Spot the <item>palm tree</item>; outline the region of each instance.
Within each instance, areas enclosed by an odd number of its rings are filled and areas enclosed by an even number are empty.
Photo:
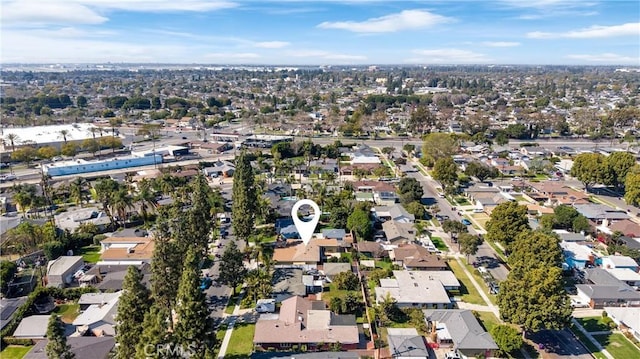
[[[120,187],[119,183],[112,179],[105,179],[96,183],[94,187],[96,194],[97,199],[102,203],[103,210],[109,218],[112,225],[115,224],[111,210],[112,205],[115,193],[119,191],[121,186]]]
[[[143,179],[138,185],[138,192],[135,196],[135,201],[140,204],[141,214],[146,225],[148,218],[148,209],[155,209],[157,206],[156,196],[151,187],[151,185],[147,179]]]
[[[16,144],[19,140],[19,136],[17,134],[13,133],[10,133],[6,135],[6,138],[9,142],[13,151],[15,151],[15,142]]]
[[[84,201],[87,197],[86,188],[87,190],[88,182],[83,177],[78,177],[72,181],[69,186],[70,198],[77,205],[83,206]]]
[[[112,211],[116,213],[122,223],[122,225],[124,228],[126,223],[127,217],[127,210],[133,207],[133,199],[129,193],[126,188],[120,187],[114,194],[111,203]]]
[[[70,132],[67,130],[60,130],[59,133],[61,137],[62,137],[65,144],[67,143],[67,136],[69,136]]]

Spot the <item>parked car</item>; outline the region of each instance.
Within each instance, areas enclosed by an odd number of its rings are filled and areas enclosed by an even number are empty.
[[[461,220],[461,223],[465,225],[468,225],[466,226],[473,224],[467,219],[465,218]]]

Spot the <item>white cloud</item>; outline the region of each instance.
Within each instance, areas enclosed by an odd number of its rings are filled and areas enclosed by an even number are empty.
[[[538,9],[561,8],[567,8],[588,7],[593,6],[598,3],[594,1],[570,0],[502,0],[500,2],[507,6],[517,8],[531,8]]]
[[[483,42],[482,45],[490,47],[511,47],[520,46],[520,43],[518,42],[494,41],[496,42],[489,41],[485,41],[487,42]]]
[[[465,64],[484,63],[492,61],[485,54],[477,53],[472,51],[452,48],[445,48],[443,49],[428,49],[414,50],[413,53],[420,56],[416,58],[407,59],[406,62],[417,63],[455,64]]]
[[[57,1],[27,1],[16,1],[4,2],[2,5],[1,19],[4,24],[73,24],[98,24],[106,22],[108,19],[97,12],[82,4],[70,2]]]
[[[635,23],[628,23],[619,25],[605,26],[594,25],[588,28],[559,33],[543,32],[538,31],[526,33],[527,38],[543,39],[564,38],[575,38],[579,39],[594,38],[601,38],[621,36],[629,36],[631,35],[640,36],[640,22]]]
[[[566,58],[588,62],[592,62],[612,64],[629,64],[640,65],[640,58],[636,57],[636,58],[620,55],[612,53],[603,53],[601,54],[575,54],[567,55]]]
[[[363,61],[367,59],[367,57],[362,55],[356,55],[336,53],[320,50],[291,50],[286,53],[287,56],[302,58],[314,58],[326,60],[349,61]]]
[[[99,24],[108,21],[107,15],[109,11],[120,10],[139,12],[204,12],[236,7],[236,3],[223,0],[186,0],[182,1],[162,0],[9,0],[2,2],[2,12],[1,17],[3,24],[17,24],[23,26],[29,25],[60,24]]]
[[[290,45],[290,43],[289,42],[279,41],[267,41],[265,42],[256,42],[254,46],[259,48],[274,49],[278,49],[286,47]]]
[[[319,28],[328,29],[338,29],[350,31],[358,33],[376,33],[395,32],[405,30],[425,28],[453,21],[453,19],[423,10],[405,10],[399,13],[392,14],[376,18],[372,18],[361,22],[352,21],[324,22],[318,25]]]
[[[227,52],[225,53],[213,53],[205,54],[204,57],[209,59],[228,60],[233,60],[252,59],[256,59],[262,57],[258,54],[254,53],[233,53]]]

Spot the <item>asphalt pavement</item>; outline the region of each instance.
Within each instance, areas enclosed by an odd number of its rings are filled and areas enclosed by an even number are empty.
[[[588,359],[592,359],[593,357],[589,351],[580,343],[569,329],[565,329],[561,330],[543,330],[533,334],[530,334],[526,337],[531,340],[539,346],[538,348],[547,353],[542,357],[547,358],[565,358]]]

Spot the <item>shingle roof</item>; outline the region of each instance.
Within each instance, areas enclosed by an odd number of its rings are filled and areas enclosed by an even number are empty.
[[[71,337],[67,338],[67,343],[70,347],[76,358],[89,359],[104,359],[108,358],[111,351],[115,345],[115,338],[106,336],[104,337]],[[47,359],[45,348],[49,340],[45,340],[37,341],[36,345],[22,358],[24,359]]]
[[[459,349],[498,349],[497,345],[489,333],[486,332],[481,326],[470,310],[423,310],[426,322],[436,322],[440,324],[445,324],[448,331],[451,336],[455,346]]]
[[[420,336],[415,328],[387,328],[390,355],[394,358],[423,358],[429,358],[429,352],[425,345],[424,338]]]
[[[577,290],[582,292],[589,298],[596,300],[617,300],[621,299],[623,300],[640,301],[640,293],[636,291],[628,285],[601,285],[581,284],[576,285]]]

